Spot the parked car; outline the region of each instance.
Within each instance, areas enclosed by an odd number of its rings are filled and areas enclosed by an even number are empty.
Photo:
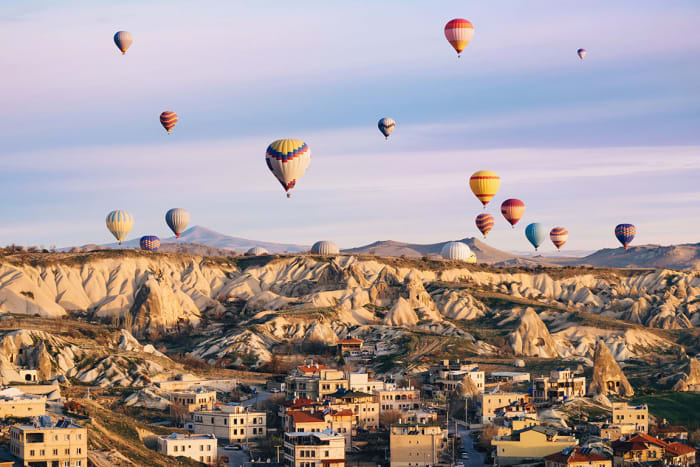
[[[231,445],[227,445],[222,449],[229,451],[238,451],[242,450],[242,449],[241,445],[237,444],[229,444]]]
[[[462,452],[461,457],[461,458],[465,460],[469,460],[470,458],[468,453],[466,452]]]

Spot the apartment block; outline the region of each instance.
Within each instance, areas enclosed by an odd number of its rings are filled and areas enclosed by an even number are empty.
[[[582,376],[575,376],[570,369],[559,368],[551,371],[549,377],[540,377],[535,379],[533,397],[535,402],[561,402],[568,399],[576,397],[584,397],[586,390],[586,378]]]
[[[261,438],[267,436],[266,421],[266,413],[250,410],[246,407],[238,405],[222,405],[216,407],[212,410],[195,410],[192,417],[193,431],[196,434],[213,434],[218,439],[224,439],[237,442]]]
[[[447,438],[447,431],[436,423],[424,424],[407,424],[399,423],[391,426],[390,439],[390,467],[425,467],[439,465],[440,454],[446,446]]]
[[[182,456],[209,465],[215,465],[217,462],[217,439],[213,434],[199,435],[194,435],[177,433],[173,433],[168,436],[159,436],[157,440],[158,451],[165,455],[176,457]]]
[[[10,428],[10,452],[21,460],[23,466],[79,467],[87,467],[87,429],[74,423],[68,419],[63,419],[54,424],[48,416],[41,416],[36,423],[29,425],[15,425]]]
[[[345,467],[345,438],[329,430],[319,433],[297,432],[285,433],[284,438],[284,465],[291,467]]]

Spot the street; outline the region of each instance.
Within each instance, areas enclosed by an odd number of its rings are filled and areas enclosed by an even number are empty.
[[[479,467],[483,466],[484,462],[484,454],[481,452],[476,450],[474,447],[473,441],[470,435],[471,431],[467,430],[467,429],[460,425],[459,428],[459,434],[462,439],[464,452],[468,453],[470,459],[459,459],[464,463],[465,467]]]
[[[219,457],[225,456],[229,458],[229,461],[226,465],[229,467],[238,467],[242,465],[249,460],[248,453],[242,450],[238,451],[227,451],[222,448],[224,447],[218,447],[218,453]]]

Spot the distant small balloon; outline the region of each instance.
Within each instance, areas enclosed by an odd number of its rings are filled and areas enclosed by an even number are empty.
[[[311,159],[311,152],[308,146],[305,142],[294,139],[283,139],[275,141],[268,146],[265,157],[268,168],[278,180],[287,193],[287,197],[290,197],[289,190],[293,189],[304,174],[310,163]]]
[[[554,227],[550,232],[550,238],[552,242],[559,251],[566,242],[568,240],[569,234],[567,229],[562,227]]]
[[[390,118],[386,117],[381,119],[380,119],[378,123],[378,127],[380,131],[385,137],[386,140],[388,137],[393,131],[395,127],[395,121]]]
[[[133,37],[131,33],[127,31],[118,31],[114,36],[114,41],[116,45],[123,55],[124,55],[129,48],[133,42]]]
[[[636,233],[636,227],[632,224],[618,224],[615,229],[615,235],[618,240],[623,246],[627,250],[628,246],[632,241],[635,237]]]
[[[531,223],[526,227],[525,232],[526,236],[528,240],[535,248],[536,251],[544,240],[547,234],[546,229],[544,225],[540,223]]]
[[[474,33],[474,29],[472,24],[470,21],[459,18],[451,20],[447,23],[444,29],[444,33],[446,38],[458,54],[459,57],[466,46],[467,46],[473,37]]]
[[[491,231],[495,223],[495,218],[491,214],[485,213],[480,213],[476,218],[475,222],[477,227],[486,239],[487,234]]]
[[[587,50],[582,48],[581,48],[577,50],[577,54],[582,61],[587,53]]]
[[[133,216],[125,210],[116,210],[111,212],[107,216],[106,221],[107,229],[111,232],[121,245],[123,240],[125,239],[133,227],[134,221]]]
[[[169,134],[174,127],[178,121],[178,117],[176,113],[172,111],[165,111],[160,114],[160,121],[162,126],[166,129],[168,134]]]
[[[501,212],[505,219],[514,227],[524,214],[525,204],[521,200],[517,199],[506,199],[501,205]]]
[[[186,228],[190,220],[190,216],[189,212],[182,208],[174,208],[167,211],[165,218],[167,224],[176,236],[176,238],[179,238],[181,234]]]
[[[148,251],[158,251],[160,247],[160,241],[159,237],[151,235],[147,235],[149,236],[144,236],[140,238],[140,246],[141,250]]]

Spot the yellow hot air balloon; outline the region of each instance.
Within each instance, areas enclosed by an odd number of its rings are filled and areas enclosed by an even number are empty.
[[[133,216],[126,211],[120,210],[116,210],[107,214],[106,223],[108,229],[115,237],[121,246],[121,244],[133,227],[134,221]]]
[[[471,189],[474,194],[482,203],[485,208],[488,203],[496,194],[500,186],[500,177],[494,172],[486,170],[481,170],[476,172],[470,177],[469,184]]]

